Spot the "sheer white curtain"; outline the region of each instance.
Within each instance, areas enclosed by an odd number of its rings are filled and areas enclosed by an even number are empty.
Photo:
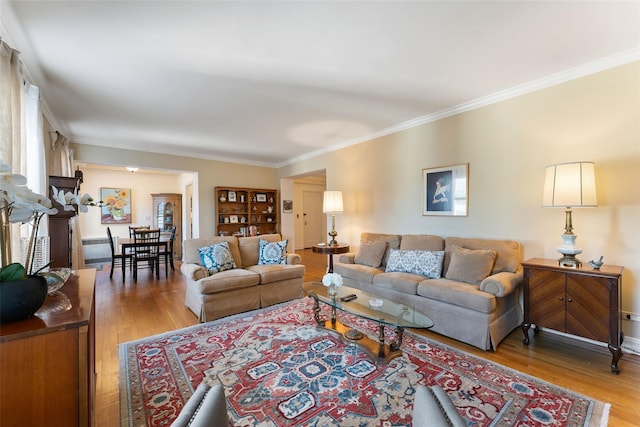
[[[38,87],[28,82],[24,82],[23,89],[23,153],[26,154],[22,156],[24,175],[26,176],[29,187],[36,193],[48,195],[46,184],[45,150],[43,128],[43,118],[40,103],[40,91]],[[36,243],[36,258],[40,261],[34,265],[38,268],[44,265],[49,261],[50,245],[48,237],[48,219],[46,215],[40,222]],[[20,262],[24,262],[26,255],[26,242],[32,231],[32,224],[23,224],[21,228],[22,245]]]
[[[51,169],[51,175],[57,176],[74,177],[73,158],[74,152],[69,146],[69,139],[56,131],[56,138],[52,144]],[[70,219],[71,234],[72,238],[71,249],[72,264],[74,268],[83,268],[85,265],[80,224],[81,218],[79,214]]]
[[[51,175],[56,176],[72,177],[74,176],[72,152],[69,147],[69,139],[58,132],[56,132],[56,138],[52,143],[51,168]]]
[[[23,151],[22,124],[22,113],[23,81],[20,69],[20,55],[18,51],[13,49],[0,39],[0,157],[6,164],[11,165],[13,173],[23,173],[22,166]],[[4,231],[4,244],[2,248],[3,257],[8,263],[19,257],[19,225],[10,225]]]

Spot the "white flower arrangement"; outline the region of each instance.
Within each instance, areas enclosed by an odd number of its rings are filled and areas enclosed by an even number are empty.
[[[323,276],[322,281],[323,285],[327,287],[332,286],[339,287],[343,284],[343,280],[340,274],[334,273],[328,273]]]
[[[96,202],[94,200],[90,195],[85,193],[84,195],[77,194],[77,195],[70,192],[65,192],[62,190],[58,190],[55,186],[51,186],[53,190],[52,193],[52,198],[61,205],[63,206],[65,211],[71,211],[76,209],[76,205],[79,211],[84,213],[88,212],[88,206],[95,206],[102,207],[102,201]]]
[[[48,264],[37,271],[33,271],[33,257],[35,250],[35,242],[38,232],[40,222],[44,215],[52,215],[59,213],[49,198],[43,195],[35,193],[27,187],[27,180],[25,176],[18,174],[13,174],[11,166],[0,160],[0,282],[26,279],[28,275],[37,274],[53,278],[57,280],[63,280],[58,276],[52,273],[39,271],[48,266]],[[20,223],[32,225],[30,234],[25,265],[10,262],[10,245],[8,237],[5,233],[4,225],[10,223]],[[88,194],[82,196],[65,193],[54,188],[55,192],[53,199],[63,205],[65,210],[74,210],[76,205],[80,211],[87,212],[87,206],[98,206]]]

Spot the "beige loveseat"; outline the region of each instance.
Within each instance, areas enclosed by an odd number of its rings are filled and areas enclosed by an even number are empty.
[[[301,257],[296,254],[286,254],[286,264],[259,265],[260,247],[259,243],[260,239],[270,242],[279,242],[283,239],[278,233],[259,236],[247,237],[220,236],[216,237],[184,240],[184,261],[180,269],[186,278],[186,287],[185,304],[203,322],[238,313],[264,307],[304,296],[302,286],[305,270],[304,265],[300,264]],[[203,266],[198,249],[226,241],[237,268],[212,273]]]
[[[344,285],[360,289],[374,296],[387,297],[415,308],[432,319],[434,323],[433,331],[486,350],[493,349],[512,331],[521,324],[523,317],[519,299],[522,277],[520,243],[513,241],[449,237],[445,239],[439,236],[427,235],[396,235],[372,233],[363,233],[358,251],[339,256],[333,271],[343,277]],[[428,264],[435,271],[412,271],[411,264],[417,259],[421,259],[419,269]],[[388,272],[391,257],[394,265]],[[441,268],[439,273],[436,267],[439,260]]]

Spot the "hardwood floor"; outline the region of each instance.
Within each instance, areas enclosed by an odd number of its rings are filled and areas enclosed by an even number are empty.
[[[96,426],[119,426],[120,420],[118,370],[118,344],[196,324],[198,319],[184,306],[184,282],[177,263],[175,272],[170,272],[168,280],[162,274],[160,280],[155,279],[146,269],[139,273],[138,283],[134,284],[128,273],[124,285],[119,274],[114,274],[113,280],[109,280],[109,266],[98,272],[96,282],[96,369],[97,373]],[[522,344],[522,332],[518,328],[502,342],[496,352],[486,352],[434,333],[424,332],[425,336],[566,388],[612,405],[609,422],[609,426],[640,426],[640,356],[625,354],[620,363],[621,375],[612,375],[609,369],[611,356],[607,348],[584,344],[574,340],[549,334],[531,340],[531,344],[526,347]],[[325,272],[326,256],[306,250],[299,252],[306,267],[305,280],[319,280]]]

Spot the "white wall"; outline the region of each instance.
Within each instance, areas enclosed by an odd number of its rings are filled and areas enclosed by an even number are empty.
[[[84,176],[84,181],[81,187],[81,194],[89,193],[96,201],[100,199],[100,187],[127,188],[131,189],[132,215],[132,224],[101,224],[100,207],[90,207],[88,212],[80,215],[80,230],[83,238],[98,237],[106,237],[106,227],[109,226],[114,236],[129,237],[128,225],[153,225],[153,206],[151,194],[156,193],[175,193],[182,194],[184,187],[182,183],[185,178],[179,175],[163,173],[132,173],[125,170],[119,171],[92,168],[85,166],[82,169]]]
[[[238,164],[204,159],[118,149],[81,144],[71,144],[75,152],[75,161],[105,165],[134,165],[142,168],[190,173],[194,181],[194,237],[206,237],[215,235],[215,224],[217,216],[214,212],[215,207],[214,196],[214,186],[225,186],[263,188],[279,188],[279,182],[277,170],[273,168]],[[177,193],[184,193],[184,184],[177,185]]]
[[[281,177],[295,176],[319,169],[326,169],[327,188],[343,191],[345,210],[340,219],[340,237],[356,246],[361,232],[418,233],[452,236],[516,239],[524,245],[524,259],[534,257],[559,258],[556,248],[561,242],[560,236],[564,231],[564,213],[562,209],[541,208],[541,199],[545,165],[586,159],[595,162],[599,207],[574,210],[574,230],[578,236],[577,243],[584,251],[580,258],[585,262],[603,255],[605,263],[625,266],[622,295],[622,310],[640,314],[640,63],[636,62],[525,95],[283,167],[279,172]],[[469,215],[465,217],[421,216],[422,169],[469,163]],[[640,324],[623,320],[623,328],[628,338],[640,339]]]
[[[345,211],[340,217],[340,239],[357,246],[360,233],[365,231],[515,239],[524,245],[524,257],[558,258],[557,248],[564,229],[563,209],[541,208],[541,199],[544,169],[549,164],[580,160],[595,161],[599,207],[574,210],[574,225],[584,261],[603,255],[606,263],[624,266],[622,305],[623,310],[640,314],[640,116],[640,63],[636,62],[475,110],[275,169],[174,156],[111,149],[74,144],[77,160],[99,163],[121,164],[124,158],[141,166],[195,172],[194,200],[198,205],[200,236],[213,235],[215,217],[212,187],[219,185],[277,188],[281,179],[307,175],[319,170],[326,170],[326,188],[343,191]],[[465,217],[426,217],[421,215],[422,168],[469,163],[469,215]],[[623,320],[626,342],[640,342],[640,324]]]

